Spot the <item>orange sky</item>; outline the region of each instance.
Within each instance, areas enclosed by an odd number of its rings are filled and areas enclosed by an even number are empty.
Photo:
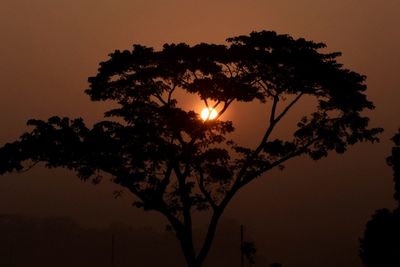
[[[134,42],[158,48],[165,42],[186,42],[190,44],[201,42],[223,43],[225,38],[258,30],[266,29],[327,43],[329,51],[343,51],[343,56],[340,60],[346,67],[367,75],[368,95],[378,108],[370,114],[372,125],[386,128],[381,143],[376,145],[357,145],[341,156],[333,155],[317,162],[302,158],[288,164],[285,172],[275,172],[255,182],[238,195],[226,212],[226,216],[248,226],[254,234],[260,253],[265,253],[289,266],[361,266],[357,256],[357,243],[366,222],[376,208],[393,207],[391,171],[385,164],[385,158],[390,152],[389,139],[400,125],[399,82],[400,60],[400,0],[336,0],[240,0],[235,1],[219,0],[192,1],[174,0],[114,0],[67,0],[1,0],[0,16],[0,144],[16,139],[26,129],[25,121],[30,118],[46,118],[53,115],[81,116],[90,122],[100,119],[106,104],[92,103],[83,91],[87,86],[87,77],[95,75],[99,61],[107,59],[107,54],[116,49],[128,49]],[[8,175],[0,178],[0,213],[14,213],[37,216],[44,215],[61,215],[71,217],[84,224],[104,225],[115,219],[138,225],[151,224],[162,217],[130,208],[130,196],[115,201],[112,197],[112,187],[106,183],[96,187],[79,182],[71,173],[65,171],[37,169],[22,175]],[[262,130],[262,125],[258,126],[250,118],[257,116],[263,109],[255,105],[239,107],[232,113],[242,138],[251,138]]]

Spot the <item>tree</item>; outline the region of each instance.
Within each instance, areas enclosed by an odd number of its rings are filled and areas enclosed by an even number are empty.
[[[375,108],[364,93],[366,89],[364,76],[344,68],[335,60],[341,53],[323,53],[324,44],[277,34],[270,31],[263,31],[227,39],[227,45],[203,44],[191,46],[184,44],[165,44],[161,51],[135,44],[132,51],[115,51],[107,61],[101,63],[97,75],[89,78],[89,88],[85,91],[93,101],[114,101],[118,107],[105,112],[105,119],[88,128],[81,119],[53,117],[46,121],[30,120],[27,124],[33,127],[32,131],[23,134],[19,140],[5,145],[0,151],[0,173],[25,170],[42,161],[47,168],[62,167],[76,171],[81,179],[98,181],[105,173],[110,174],[114,183],[119,184],[137,197],[136,207],[159,212],[165,216],[180,242],[185,259],[189,267],[198,267],[202,265],[210,249],[220,219],[225,209],[239,190],[258,177],[297,156],[307,155],[316,160],[328,155],[329,150],[344,153],[349,145],[362,141],[375,142],[381,129],[368,127],[369,119],[361,115],[362,111]],[[264,134],[256,147],[244,147],[233,140],[234,125],[232,121],[223,121],[222,116],[234,101],[239,102],[259,101],[269,107]],[[312,99],[316,103],[314,111],[301,119],[289,140],[272,138],[275,128],[302,98]],[[176,91],[197,95],[206,106],[219,111],[217,118],[202,121],[196,112],[181,108]],[[205,236],[199,248],[195,249],[192,231],[192,212],[197,211],[208,211],[210,216]]]
[[[392,167],[394,174],[395,193],[394,198],[398,203],[398,207],[392,211],[385,209],[377,210],[368,223],[367,223],[363,238],[360,241],[360,257],[363,263],[367,267],[396,267],[400,266],[400,183],[400,130],[392,139],[395,145],[392,149],[392,154],[387,159],[388,165]]]

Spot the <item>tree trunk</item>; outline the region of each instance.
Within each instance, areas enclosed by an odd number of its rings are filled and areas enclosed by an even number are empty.
[[[188,267],[201,267],[201,263],[200,265],[197,261],[192,262],[194,263],[188,263]]]

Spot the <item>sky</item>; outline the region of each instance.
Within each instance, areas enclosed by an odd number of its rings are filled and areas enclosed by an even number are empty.
[[[28,129],[24,123],[31,118],[45,119],[54,115],[83,117],[89,124],[101,119],[108,103],[93,103],[83,91],[88,87],[87,78],[96,74],[98,63],[107,59],[107,55],[117,49],[129,49],[134,43],[160,48],[164,43],[179,42],[194,44],[201,42],[224,43],[225,38],[261,30],[271,30],[326,43],[329,51],[340,51],[344,54],[339,60],[345,67],[366,75],[368,88],[367,95],[377,108],[365,114],[371,118],[371,125],[385,128],[379,144],[357,144],[342,155],[335,154],[316,162],[306,158],[299,158],[287,164],[284,171],[275,171],[257,180],[239,193],[226,211],[225,217],[245,225],[255,242],[260,254],[289,266],[362,266],[357,256],[358,239],[362,234],[365,224],[376,208],[394,208],[392,176],[390,168],[384,162],[390,151],[390,139],[400,126],[397,116],[400,112],[399,98],[400,42],[399,0],[376,1],[372,0],[247,0],[192,1],[174,0],[117,0],[113,1],[99,0],[0,0],[0,126],[0,145],[13,141]],[[45,170],[39,167],[27,173],[0,176],[0,213],[30,216],[66,216],[83,225],[101,227],[115,221],[121,221],[136,227],[149,225],[163,229],[165,222],[161,216],[131,208],[132,197],[127,194],[117,200],[111,196],[115,186],[106,181],[96,186],[79,181],[74,174],[64,170]],[[262,108],[254,105],[238,107],[232,114],[238,133],[243,140],[251,139],[262,131],[262,127],[250,118],[261,116]]]

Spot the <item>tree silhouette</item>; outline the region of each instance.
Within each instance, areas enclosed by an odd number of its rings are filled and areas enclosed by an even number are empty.
[[[394,174],[395,193],[393,198],[398,202],[398,206],[395,210],[391,211],[387,209],[381,209],[376,211],[372,218],[367,224],[363,239],[360,240],[360,256],[363,263],[366,267],[400,267],[400,184],[400,130],[392,139],[395,145],[392,149],[392,153],[387,159],[388,165],[392,167]]]
[[[307,155],[316,160],[328,155],[329,150],[344,153],[349,145],[362,141],[375,142],[381,129],[368,127],[369,119],[361,115],[362,110],[375,108],[364,93],[366,89],[364,76],[344,68],[335,60],[341,53],[323,53],[324,44],[277,34],[270,31],[263,31],[227,39],[227,45],[201,44],[191,46],[184,44],[165,44],[160,52],[141,45],[134,45],[132,51],[115,51],[107,61],[101,63],[97,75],[89,78],[89,88],[85,91],[93,101],[114,101],[117,107],[105,112],[105,119],[88,128],[81,119],[53,117],[46,121],[38,120],[27,121],[33,130],[22,135],[18,141],[6,144],[0,151],[0,173],[25,170],[42,161],[47,168],[62,167],[76,171],[81,179],[99,181],[104,173],[111,174],[113,182],[125,188],[137,197],[136,206],[148,210],[157,211],[165,216],[180,242],[185,259],[189,267],[198,267],[202,265],[209,251],[221,216],[229,203],[239,190],[261,175],[300,155]],[[225,121],[221,118],[233,102],[249,102],[253,101],[264,103],[269,109],[265,123],[265,131],[255,147],[244,147],[234,141],[234,127],[232,121]],[[304,113],[290,139],[273,138],[276,127],[301,99],[315,102],[315,108],[310,114]],[[182,109],[176,91],[198,96],[207,107],[219,110],[217,118],[202,121],[196,112]],[[210,217],[205,236],[199,248],[195,248],[192,231],[192,212],[197,211],[208,211]]]

